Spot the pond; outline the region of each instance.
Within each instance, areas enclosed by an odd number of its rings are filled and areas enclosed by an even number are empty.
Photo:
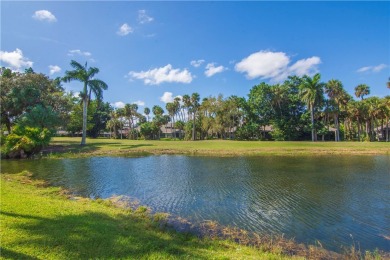
[[[154,212],[166,212],[183,217],[195,223],[206,220],[213,220],[219,223],[261,233],[274,234],[282,234],[299,242],[314,244],[318,239],[325,248],[340,252],[344,248],[354,244],[364,250],[372,250],[376,248],[390,252],[390,156],[307,156],[291,157],[275,156],[253,157],[200,157],[163,155],[138,158],[106,157],[63,159],[21,160],[17,161],[2,160],[2,172],[14,173],[29,170],[38,178],[43,178],[55,185],[60,185],[81,196],[106,198],[115,195],[126,195],[138,199],[142,205],[150,206]]]

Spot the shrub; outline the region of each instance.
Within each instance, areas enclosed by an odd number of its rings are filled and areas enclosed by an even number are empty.
[[[41,151],[41,149],[49,144],[52,135],[50,131],[46,128],[41,129],[36,127],[23,127],[16,125],[13,129],[11,134],[10,134],[5,138],[4,151],[4,155],[9,158],[25,158]]]

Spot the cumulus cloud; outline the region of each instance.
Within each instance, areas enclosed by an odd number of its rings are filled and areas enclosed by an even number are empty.
[[[307,74],[309,75],[314,74],[318,71],[316,66],[320,64],[321,62],[320,58],[315,56],[312,56],[314,57],[299,60],[291,66],[289,67],[289,71],[293,74],[300,76]]]
[[[55,65],[49,65],[50,75],[54,75],[53,74],[61,71],[61,68],[59,66]]]
[[[290,56],[283,52],[260,51],[255,53],[254,53],[243,59],[235,65],[235,70],[238,72],[245,73],[247,78],[251,79],[258,78],[266,79],[270,79],[274,81],[281,81],[287,78],[288,76],[293,75],[303,76],[304,75],[311,75],[319,71],[317,67],[321,62],[320,58],[315,56],[310,58],[304,59],[299,60],[289,67],[291,61]]]
[[[38,10],[40,11],[36,11],[32,17],[37,20],[42,21],[55,22],[57,21],[56,17],[49,11],[47,10]]]
[[[376,66],[366,66],[358,69],[357,72],[361,73],[368,72],[379,72],[389,66],[385,64],[380,64]]]
[[[174,99],[172,95],[174,94],[171,92],[165,92],[164,91],[163,96],[160,97],[160,101],[164,102],[165,103],[173,102],[173,98]]]
[[[198,60],[193,60],[189,63],[194,67],[199,67],[206,61],[202,59]]]
[[[173,97],[173,93],[171,92],[164,92],[162,96],[160,97],[160,101],[165,102],[163,103],[168,103],[173,102],[176,97],[179,97],[181,101],[182,97],[181,95],[176,95],[178,96]]]
[[[145,102],[140,100],[136,101],[132,103],[135,104],[139,106],[145,106]]]
[[[17,48],[15,51],[10,52],[4,51],[0,51],[0,61],[3,63],[7,64],[9,68],[15,71],[20,71],[21,68],[28,68],[33,66],[33,62],[31,61],[27,58],[23,56],[23,51]]]
[[[218,73],[220,73],[227,69],[225,67],[221,65],[222,66],[215,67],[215,63],[210,63],[206,65],[205,75],[208,77],[210,77]]]
[[[92,54],[90,52],[84,51],[84,52],[78,49],[74,50],[69,50],[68,55],[69,56],[73,56],[78,55],[86,57],[90,57]]]
[[[235,69],[239,72],[246,73],[246,76],[250,79],[259,78],[257,77],[266,78],[270,78],[275,77],[281,73],[286,69],[289,62],[289,59],[285,53],[281,52],[275,52],[261,51],[252,54],[245,58],[235,65]]]
[[[141,24],[149,23],[153,21],[154,19],[153,17],[149,16],[146,14],[146,10],[139,10],[138,13],[138,22]]]
[[[112,104],[111,105],[116,108],[124,108],[125,104],[124,102],[120,101],[116,102],[115,102]]]
[[[129,74],[132,78],[143,80],[145,85],[158,85],[165,82],[188,83],[192,82],[193,77],[190,72],[186,69],[181,70],[179,69],[174,69],[171,64],[166,65],[166,66],[145,71],[138,72],[130,71]]]
[[[128,34],[133,32],[134,31],[132,27],[131,27],[126,23],[125,23],[118,29],[117,33],[118,35],[123,36],[128,35]]]

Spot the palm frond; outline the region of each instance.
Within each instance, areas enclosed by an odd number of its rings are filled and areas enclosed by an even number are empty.
[[[85,67],[81,65],[81,64],[74,60],[71,60],[70,65],[77,70],[84,70],[85,72]]]
[[[94,76],[95,75],[98,73],[99,73],[99,69],[95,67],[90,67],[87,72],[86,74],[88,75],[88,78],[92,79]]]
[[[71,82],[69,81],[76,80],[81,81],[83,82],[87,80],[85,70],[73,70],[71,71],[65,71],[65,75],[62,79],[62,81],[67,82]]]
[[[107,90],[108,86],[104,81],[97,79],[93,79],[88,81],[88,86],[91,87],[96,88],[100,88],[104,90]]]

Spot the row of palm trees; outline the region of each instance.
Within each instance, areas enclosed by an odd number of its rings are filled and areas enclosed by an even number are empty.
[[[386,125],[386,141],[390,140],[388,134],[390,110],[390,95],[382,99],[375,97],[371,97],[365,100],[364,97],[370,94],[370,87],[362,83],[355,88],[355,97],[362,99],[358,101],[353,100],[352,96],[347,93],[343,87],[342,83],[338,80],[333,79],[325,83],[320,82],[320,74],[316,74],[312,78],[304,75],[302,84],[300,86],[300,93],[303,101],[307,102],[307,106],[311,113],[312,138],[313,142],[317,140],[314,121],[315,119],[314,114],[315,106],[319,106],[324,103],[323,91],[328,95],[328,99],[322,112],[334,114],[333,122],[336,129],[335,134],[335,141],[340,141],[340,120],[339,115],[343,114],[345,127],[344,131],[352,132],[352,125],[356,122],[358,139],[361,140],[363,129],[362,124],[365,123],[365,130],[366,138],[372,140],[375,134],[374,129],[379,119],[381,121],[382,131],[385,123]],[[388,82],[386,87],[390,88],[390,83]]]
[[[154,114],[152,121],[156,129],[169,122],[175,128],[185,132],[187,139],[195,140],[199,137],[202,138],[216,136],[222,138],[232,138],[231,133],[249,122],[254,113],[258,113],[257,118],[267,117],[266,115],[252,110],[245,99],[234,96],[225,99],[221,96],[204,98],[201,103],[199,93],[174,98],[173,102],[166,103],[167,115],[161,106],[153,106],[151,110],[146,107],[141,114],[136,104],[127,104],[121,109],[113,110],[106,127],[116,133],[118,128],[122,128],[125,121],[129,128],[129,138],[138,138],[137,126],[150,122],[150,112]],[[345,136],[351,138],[356,133],[359,141],[366,137],[373,141],[375,126],[380,125],[389,127],[390,103],[389,96],[381,99],[377,97],[363,98],[370,94],[370,88],[364,84],[358,85],[355,89],[355,96],[361,100],[356,101],[346,92],[339,80],[332,79],[326,83],[321,82],[321,76],[318,72],[313,77],[307,76],[300,78],[295,77],[299,83],[299,102],[304,102],[310,115],[312,141],[316,141],[318,129],[316,122],[322,122],[328,125],[333,124],[335,129],[335,141],[341,141],[340,130],[342,122]],[[68,82],[74,80],[82,82],[84,86],[80,94],[83,104],[83,131],[81,145],[85,145],[88,103],[92,93],[100,100],[103,96],[103,90],[107,90],[107,84],[101,80],[93,78],[99,72],[98,68],[83,66],[72,59],[71,64],[74,70],[65,72],[63,81]],[[283,114],[282,106],[291,101],[285,97],[286,93],[286,85],[275,85],[270,88],[272,97],[270,105]],[[386,86],[390,89],[390,78]],[[387,140],[389,139],[387,129]],[[326,93],[327,98],[323,97]]]

